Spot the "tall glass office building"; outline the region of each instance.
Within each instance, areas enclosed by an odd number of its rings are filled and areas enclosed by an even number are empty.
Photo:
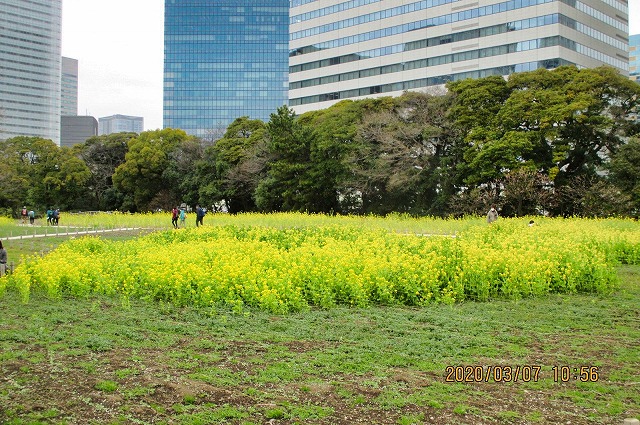
[[[630,35],[629,42],[629,70],[630,78],[636,82],[640,83],[640,34]]]
[[[569,64],[591,68],[606,64],[616,68],[626,75],[629,69],[628,40],[628,4],[625,0],[425,0],[291,0],[289,105],[298,113],[325,108],[343,99],[399,95],[406,90],[427,90],[451,80],[508,74]]]
[[[78,60],[72,58],[62,57],[61,90],[61,116],[78,116]]]
[[[18,136],[36,136],[49,139],[59,144],[60,138],[61,84],[61,46],[62,0],[0,0],[0,140]]]
[[[242,116],[268,121],[270,115],[279,107],[287,103],[288,89],[288,74],[289,0],[165,0],[165,35],[163,127],[168,128],[177,128],[200,137],[207,137],[212,131],[216,132],[225,128],[235,119]]]

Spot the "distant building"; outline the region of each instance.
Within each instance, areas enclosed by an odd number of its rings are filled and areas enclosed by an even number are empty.
[[[297,113],[326,108],[342,100],[384,96],[397,96],[408,90],[424,91],[444,84],[448,81],[497,75],[506,76],[513,73],[571,65],[588,69],[608,64],[628,76],[628,0],[496,0],[492,1],[420,0],[291,0],[290,19],[289,104]]]
[[[112,116],[99,118],[99,135],[105,135],[114,133],[127,132],[142,133],[144,126],[144,121],[143,117],[120,115],[114,115]]]
[[[639,34],[629,36],[629,73],[630,79],[640,83],[640,34]]]
[[[165,0],[163,127],[181,129],[189,134],[205,138],[216,132],[222,131],[235,119],[244,116],[254,119],[268,121],[277,108],[287,104],[288,98],[289,0],[219,0],[213,1],[191,0]]]
[[[61,90],[61,116],[76,116],[78,108],[78,60],[66,57],[62,57]]]
[[[640,84],[640,34],[639,34],[629,36],[629,75],[631,80],[636,81],[636,83]],[[636,111],[629,117],[633,120],[640,123],[640,114]]]
[[[33,136],[53,140],[56,144],[60,144],[61,88],[61,44],[62,0],[0,0],[0,140],[21,136]]]
[[[94,117],[88,116],[61,116],[61,126],[60,147],[70,147],[76,144],[84,143],[89,138],[98,135],[98,122]]]

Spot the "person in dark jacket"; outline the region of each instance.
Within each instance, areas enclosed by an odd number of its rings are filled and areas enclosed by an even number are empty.
[[[6,249],[3,246],[2,241],[0,241],[0,277],[5,275],[6,274],[7,268],[7,261],[8,257]]]
[[[172,224],[174,228],[178,228],[178,222],[179,210],[177,206],[172,209]]]
[[[206,213],[206,210],[205,210],[198,205],[196,207],[196,226],[203,225],[203,219]]]

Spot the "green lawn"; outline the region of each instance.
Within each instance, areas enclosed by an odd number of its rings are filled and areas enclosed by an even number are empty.
[[[205,311],[99,297],[53,300],[34,294],[28,306],[21,303],[18,294],[10,292],[0,300],[0,423],[7,424],[295,424],[567,424],[621,424],[625,417],[640,417],[640,352],[639,347],[640,266],[620,266],[621,289],[609,296],[559,295],[515,301],[470,302],[452,306],[434,305],[425,308],[377,307],[365,309],[335,308],[278,316],[256,310],[237,315],[225,310]],[[448,366],[469,366],[483,375],[483,382],[446,382]],[[488,366],[505,372],[508,365],[521,371],[517,382],[495,382],[495,373],[484,383]],[[573,367],[590,367],[592,383],[573,380]],[[568,383],[554,377],[553,366],[569,372]],[[540,368],[536,378],[521,373]]]

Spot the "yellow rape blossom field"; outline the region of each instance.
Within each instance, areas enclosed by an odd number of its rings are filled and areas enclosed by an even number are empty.
[[[275,313],[285,313],[317,307],[387,305],[421,306],[431,303],[453,303],[471,300],[516,299],[553,293],[609,293],[617,287],[616,266],[620,264],[640,264],[640,223],[631,220],[619,219],[588,220],[582,219],[536,218],[536,226],[528,227],[528,219],[501,219],[490,226],[481,218],[450,220],[397,216],[381,217],[338,217],[297,214],[246,214],[240,215],[208,214],[203,227],[182,229],[160,230],[131,240],[121,241],[104,240],[94,236],[68,240],[46,256],[24,258],[12,274],[0,279],[0,295],[8,289],[17,289],[26,303],[32,292],[44,293],[51,297],[105,294],[121,298],[125,302],[132,298],[168,302],[178,306],[191,305],[206,308],[229,307],[237,311],[252,307]],[[167,228],[167,214],[125,215],[62,216],[69,224],[86,227],[111,226]]]

